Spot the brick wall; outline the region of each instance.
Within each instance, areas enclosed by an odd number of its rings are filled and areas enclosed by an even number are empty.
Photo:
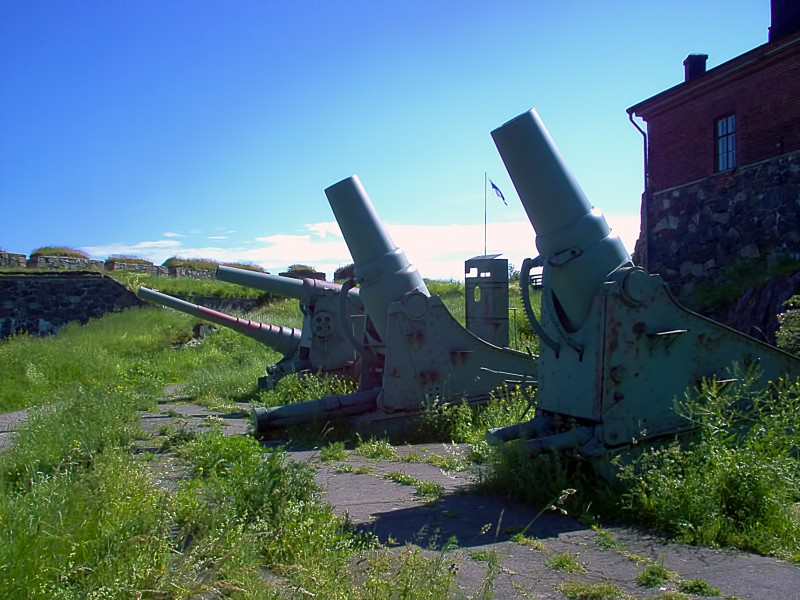
[[[746,166],[775,156],[800,150],[800,49],[756,61],[730,74],[718,83],[710,82],[698,88],[697,94],[690,94],[688,90],[684,99],[670,102],[664,110],[655,110],[646,117],[648,125],[650,185],[653,191],[664,190],[712,175],[715,171],[715,149],[714,124],[717,119],[730,114],[736,114],[737,164]],[[715,76],[712,70],[698,79]]]

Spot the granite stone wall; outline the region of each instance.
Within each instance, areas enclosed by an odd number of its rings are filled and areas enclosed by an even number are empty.
[[[749,289],[739,298],[733,298],[724,306],[702,307],[698,287],[725,289],[732,281],[770,270],[778,265],[795,262],[800,270],[800,151],[746,167],[742,167],[682,186],[657,192],[644,205],[642,226],[647,235],[641,235],[634,256],[635,262],[662,276],[672,292],[682,304],[748,334],[773,342],[777,323],[776,315],[783,310],[783,302],[793,295],[800,294],[800,276],[790,275],[777,279],[758,289]]]
[[[129,290],[113,279],[98,272],[82,271],[37,273],[11,272],[0,274],[0,338],[21,332],[26,332],[36,336],[53,333],[70,321],[78,321],[82,323],[110,312],[144,304]]]
[[[660,274],[670,286],[671,291],[682,299],[689,298],[699,283],[708,281],[723,284],[736,268],[769,268],[787,259],[800,260],[800,153],[792,153],[773,160],[723,173],[683,186],[655,193],[645,207],[645,221],[642,226],[647,228],[646,265],[649,271]],[[640,243],[637,254],[643,250]]]
[[[27,268],[34,268],[60,269],[83,270],[90,269],[104,271],[104,262],[99,260],[84,258],[61,256],[33,255],[27,261]]]
[[[141,273],[148,275],[159,276],[169,276],[169,271],[166,267],[154,265],[151,263],[141,263],[127,262],[109,259],[105,261],[105,271],[127,271]]]

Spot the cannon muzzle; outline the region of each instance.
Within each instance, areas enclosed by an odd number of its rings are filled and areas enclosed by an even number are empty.
[[[379,218],[358,177],[352,176],[327,188],[325,192],[354,262],[355,278],[360,285],[361,297],[365,310],[381,338],[385,338],[388,306],[393,302],[401,300],[405,295],[416,290],[426,296],[430,296],[422,277],[414,266],[410,264],[405,255],[394,243]]]
[[[537,235],[536,246],[544,262],[543,279],[548,281],[565,317],[564,327],[569,331],[576,331],[585,321],[595,297],[611,273],[630,262],[630,257],[621,241],[611,230],[600,211],[592,207],[564,162],[558,150],[534,109],[513,119],[492,132],[493,139]]]
[[[251,320],[236,317],[179,299],[141,286],[137,292],[138,297],[149,302],[165,306],[232,329],[242,334],[255,339],[285,356],[295,353],[300,346],[301,334],[297,329],[288,327],[278,326]]]
[[[224,282],[237,284],[286,297],[294,298],[302,301],[319,294],[340,292],[342,286],[336,283],[317,280],[309,278],[298,279],[219,265],[215,274],[217,279]],[[354,289],[349,292],[348,297],[358,309],[362,306],[358,290]]]

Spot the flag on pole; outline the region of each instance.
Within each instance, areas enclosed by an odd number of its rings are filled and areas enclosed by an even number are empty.
[[[489,182],[493,191],[497,197],[499,197],[507,207],[507,203],[503,194],[497,186],[493,183],[491,179],[489,179]]]

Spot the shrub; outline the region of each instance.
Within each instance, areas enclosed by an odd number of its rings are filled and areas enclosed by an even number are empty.
[[[169,258],[162,263],[162,266],[169,268],[184,267],[200,270],[215,271],[219,263],[216,261],[210,259],[192,258],[182,258],[175,256]]]
[[[735,381],[723,383],[715,379],[703,381],[697,394],[688,394],[678,404],[679,409],[696,427],[696,440],[685,448],[677,444],[645,452],[637,462],[624,468],[620,477],[628,486],[625,496],[627,510],[634,517],[674,535],[682,541],[707,545],[723,545],[800,559],[800,523],[793,507],[800,498],[800,383],[780,379],[761,391],[755,391],[753,374],[735,372]]]
[[[800,354],[800,295],[795,295],[785,302],[786,311],[777,315],[779,324],[779,328],[776,334],[776,345],[783,350],[796,354]]]
[[[90,257],[81,250],[64,246],[43,246],[32,251],[30,255],[31,257],[36,256],[58,256],[76,258],[89,259]]]
[[[112,255],[107,258],[105,262],[107,263],[116,261],[117,262],[132,264],[153,265],[151,261],[138,257],[130,255]]]

